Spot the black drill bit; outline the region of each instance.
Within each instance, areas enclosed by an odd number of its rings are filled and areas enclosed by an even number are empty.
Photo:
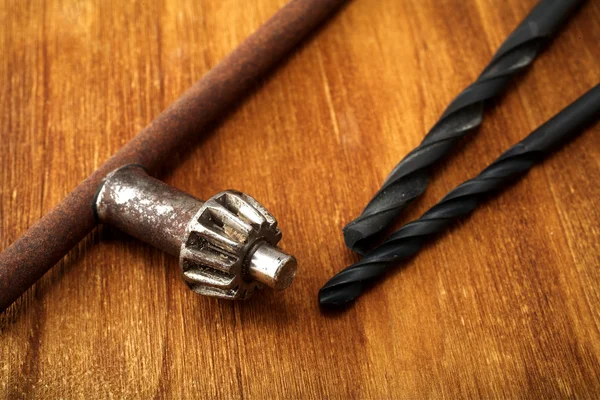
[[[389,226],[401,212],[405,206],[423,193],[428,185],[431,167],[449,153],[462,137],[474,130],[482,123],[484,107],[484,102],[501,94],[516,74],[531,65],[533,61],[560,26],[584,0],[542,0],[528,15],[499,48],[489,64],[475,81],[457,96],[447,108],[439,120],[427,134],[419,146],[410,152],[392,171],[379,190],[370,201],[361,214],[344,228],[344,237],[347,247],[363,255],[372,245],[377,234]]]
[[[552,150],[578,134],[586,124],[593,122],[600,117],[600,84],[596,86],[503,154],[476,177],[459,185],[418,219],[405,225],[394,233],[381,245],[367,253],[362,260],[348,267],[336,275],[325,284],[319,293],[320,304],[324,306],[340,306],[351,302],[357,298],[369,284],[381,277],[394,266],[416,254],[427,240],[444,230],[461,217],[470,213],[490,194],[499,190],[523,175]]]

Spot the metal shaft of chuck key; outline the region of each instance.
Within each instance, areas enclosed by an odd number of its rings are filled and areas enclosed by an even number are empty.
[[[546,155],[569,139],[575,137],[584,127],[600,118],[600,84],[596,86],[518,143],[505,152],[477,176],[461,184],[451,191],[439,202],[423,214],[420,218],[405,225],[395,232],[383,243],[366,254],[363,259],[338,273],[323,286],[318,294],[321,306],[342,306],[350,303],[360,296],[367,286],[380,278],[399,263],[417,254],[426,242],[461,218],[469,214],[491,194],[495,193],[522,176]]]
[[[584,0],[542,0],[516,28],[499,48],[489,64],[475,81],[458,95],[447,108],[439,120],[424,138],[420,145],[399,162],[359,216],[348,224],[344,229],[344,237],[347,247],[359,253],[363,254],[371,247],[377,235],[391,225],[407,205],[425,192],[432,168],[454,148],[458,141],[481,125],[484,113],[484,103],[500,95],[517,74],[531,65],[544,46],[558,30],[562,24]]]

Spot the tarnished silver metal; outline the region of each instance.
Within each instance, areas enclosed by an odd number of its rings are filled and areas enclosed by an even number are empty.
[[[289,286],[294,278],[297,266],[295,258],[276,247],[281,238],[281,233],[273,216],[253,198],[243,193],[229,190],[219,193],[205,202],[149,176],[141,166],[129,165],[119,168],[108,175],[98,193],[94,203],[97,217],[101,222],[112,225],[137,238],[178,257],[184,280],[192,290],[200,294],[227,299],[247,299],[255,289],[265,285],[281,291]]]
[[[187,227],[189,223],[202,205],[202,201],[149,176],[142,167],[135,165],[127,165],[112,172],[108,175],[99,191],[95,201],[96,214],[101,222],[112,225],[127,233],[172,255],[178,256]]]

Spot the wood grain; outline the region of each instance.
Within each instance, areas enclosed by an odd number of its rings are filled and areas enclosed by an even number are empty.
[[[332,274],[358,258],[345,249],[340,228],[357,215],[394,164],[420,141],[451,99],[478,74],[502,41],[536,1],[450,0],[353,0],[289,59],[195,148],[175,158],[164,180],[201,198],[231,187],[258,197],[277,217],[284,233],[283,247],[298,258],[301,269],[293,286],[282,294],[263,292],[246,303],[223,302],[194,295],[178,277],[177,260],[112,229],[99,228],[0,318],[0,395],[4,398],[451,398],[594,398],[600,391],[600,190],[600,127],[596,125],[534,170],[525,179],[491,201],[342,314],[322,314],[317,306],[317,290]],[[140,2],[49,0],[28,1],[2,0],[0,6],[0,248],[4,249],[89,174],[280,7],[283,0],[234,1],[150,0]],[[549,48],[491,109],[481,129],[446,162],[423,199],[408,211],[403,223],[417,216],[457,184],[477,173],[500,153],[600,81],[600,3],[590,0],[564,28]]]

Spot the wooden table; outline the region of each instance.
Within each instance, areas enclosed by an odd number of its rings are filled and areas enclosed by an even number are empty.
[[[346,312],[324,315],[317,305],[317,291],[331,275],[359,258],[345,249],[340,229],[359,212],[397,161],[418,144],[452,98],[478,75],[500,43],[536,3],[532,0],[391,0],[380,1],[354,0],[347,5],[189,152],[173,159],[166,182],[203,198],[230,187],[254,195],[276,215],[284,233],[283,247],[297,257],[301,266],[294,286],[282,293],[263,292],[242,304],[195,296],[180,279],[177,260],[110,228],[97,229],[0,318],[0,392],[4,398],[328,398],[592,398],[600,392],[600,127],[596,125],[427,248],[421,254],[368,293]],[[143,2],[54,0],[20,1],[2,0],[0,4],[0,248],[5,248],[283,4],[284,0],[239,1],[147,0]],[[590,0],[569,22],[548,49],[491,108],[482,126],[443,166],[423,199],[409,209],[401,223],[416,217],[457,184],[473,176],[500,153],[600,81],[600,2]]]

